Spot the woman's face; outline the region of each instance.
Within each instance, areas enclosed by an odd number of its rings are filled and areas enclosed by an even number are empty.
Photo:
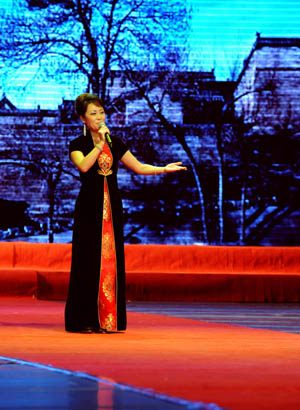
[[[80,117],[81,119],[91,131],[95,131],[96,133],[99,129],[101,123],[105,123],[105,112],[103,107],[95,104],[94,103],[90,103],[87,107],[87,109],[84,117]]]

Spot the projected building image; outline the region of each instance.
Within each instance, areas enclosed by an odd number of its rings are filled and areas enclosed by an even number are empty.
[[[236,12],[242,20],[246,12],[242,5],[230,17],[230,10],[215,6],[206,14],[201,2],[191,2],[192,12],[182,2],[169,15],[167,5],[165,10],[169,32],[163,38],[149,13],[140,15],[141,20],[153,25],[154,33],[142,41],[136,31],[132,39],[136,52],[129,51],[126,36],[117,38],[118,48],[110,50],[108,45],[98,43],[98,61],[90,52],[91,43],[86,40],[84,32],[73,33],[70,42],[64,42],[64,34],[43,33],[45,23],[55,15],[66,16],[66,10],[61,6],[46,8],[37,2],[28,1],[27,9],[21,7],[13,12],[7,3],[1,22],[2,31],[7,30],[2,40],[1,98],[0,105],[1,140],[0,144],[1,194],[0,240],[71,242],[73,211],[80,184],[78,173],[67,156],[69,142],[82,132],[81,123],[74,111],[74,100],[80,92],[90,91],[99,94],[106,103],[107,120],[112,134],[121,137],[140,161],[158,165],[180,159],[189,169],[182,174],[149,177],[137,176],[123,167],[119,170],[119,183],[123,198],[125,241],[131,243],[274,245],[299,245],[299,208],[296,200],[299,189],[299,122],[300,38],[286,35],[267,17],[257,16],[257,21],[245,21],[244,29],[233,30],[238,23]],[[42,16],[34,32],[39,41],[30,42],[21,13],[33,23]],[[114,27],[110,33],[104,18],[102,26],[92,25],[91,35],[116,35]],[[80,20],[75,11],[60,27],[70,31],[71,22],[80,26]],[[101,22],[107,12],[92,10],[92,20]],[[171,26],[175,23],[181,27],[175,40]],[[18,29],[25,42],[13,42]],[[212,20],[219,24],[218,32],[209,26]],[[226,30],[225,24],[229,19],[234,27]],[[253,16],[254,10],[249,6],[248,12]],[[108,61],[109,52],[116,54]],[[254,31],[264,27],[260,35]],[[236,40],[238,34],[241,38],[240,46]],[[288,31],[293,32],[293,20]],[[45,41],[50,50],[42,47]],[[35,43],[41,50],[35,51]]]

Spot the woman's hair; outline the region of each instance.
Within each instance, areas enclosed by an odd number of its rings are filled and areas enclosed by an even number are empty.
[[[84,117],[87,110],[87,108],[90,103],[94,103],[94,104],[104,108],[103,102],[102,101],[98,96],[91,94],[87,93],[83,93],[76,98],[75,105],[75,109],[78,116],[80,116]]]

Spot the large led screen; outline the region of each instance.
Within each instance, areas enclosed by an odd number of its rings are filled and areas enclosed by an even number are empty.
[[[168,0],[10,0],[1,0],[0,35],[0,162],[1,168],[0,191],[0,241],[71,242],[75,202],[80,188],[79,173],[69,159],[69,143],[83,132],[82,123],[74,111],[74,101],[78,95],[88,92],[100,96],[105,104],[106,122],[111,134],[120,137],[131,152],[143,163],[163,166],[171,162],[183,162],[188,171],[157,175],[139,175],[120,164],[117,178],[123,202],[125,243],[139,243],[295,246],[300,244],[299,176],[300,128],[300,3],[296,0]]]

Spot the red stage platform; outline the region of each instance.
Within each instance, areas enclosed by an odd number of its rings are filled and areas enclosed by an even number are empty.
[[[234,410],[275,410],[296,409],[299,402],[300,358],[300,335],[281,331],[268,330],[170,316],[162,306],[159,314],[135,312],[133,303],[128,312],[128,331],[106,335],[71,334],[64,331],[64,303],[55,300],[63,300],[66,296],[70,268],[71,244],[35,244],[20,242],[9,243],[1,242],[0,249],[0,349],[3,358],[11,367],[14,358],[61,369],[94,376],[124,386],[131,386],[171,397],[204,403],[214,403],[223,408]],[[126,245],[127,295],[128,300],[146,301],[255,302],[300,302],[300,247],[250,247]],[[238,304],[234,304],[235,315],[242,317]],[[250,305],[258,315],[255,303]],[[272,329],[278,323],[273,318]]]
[[[300,302],[300,247],[248,247],[226,246],[188,246],[166,245],[125,245],[127,284],[127,299],[132,301],[239,302]],[[0,242],[0,296],[35,296],[39,299],[50,300],[65,300],[70,269],[71,251],[71,244],[41,244],[21,242]]]

